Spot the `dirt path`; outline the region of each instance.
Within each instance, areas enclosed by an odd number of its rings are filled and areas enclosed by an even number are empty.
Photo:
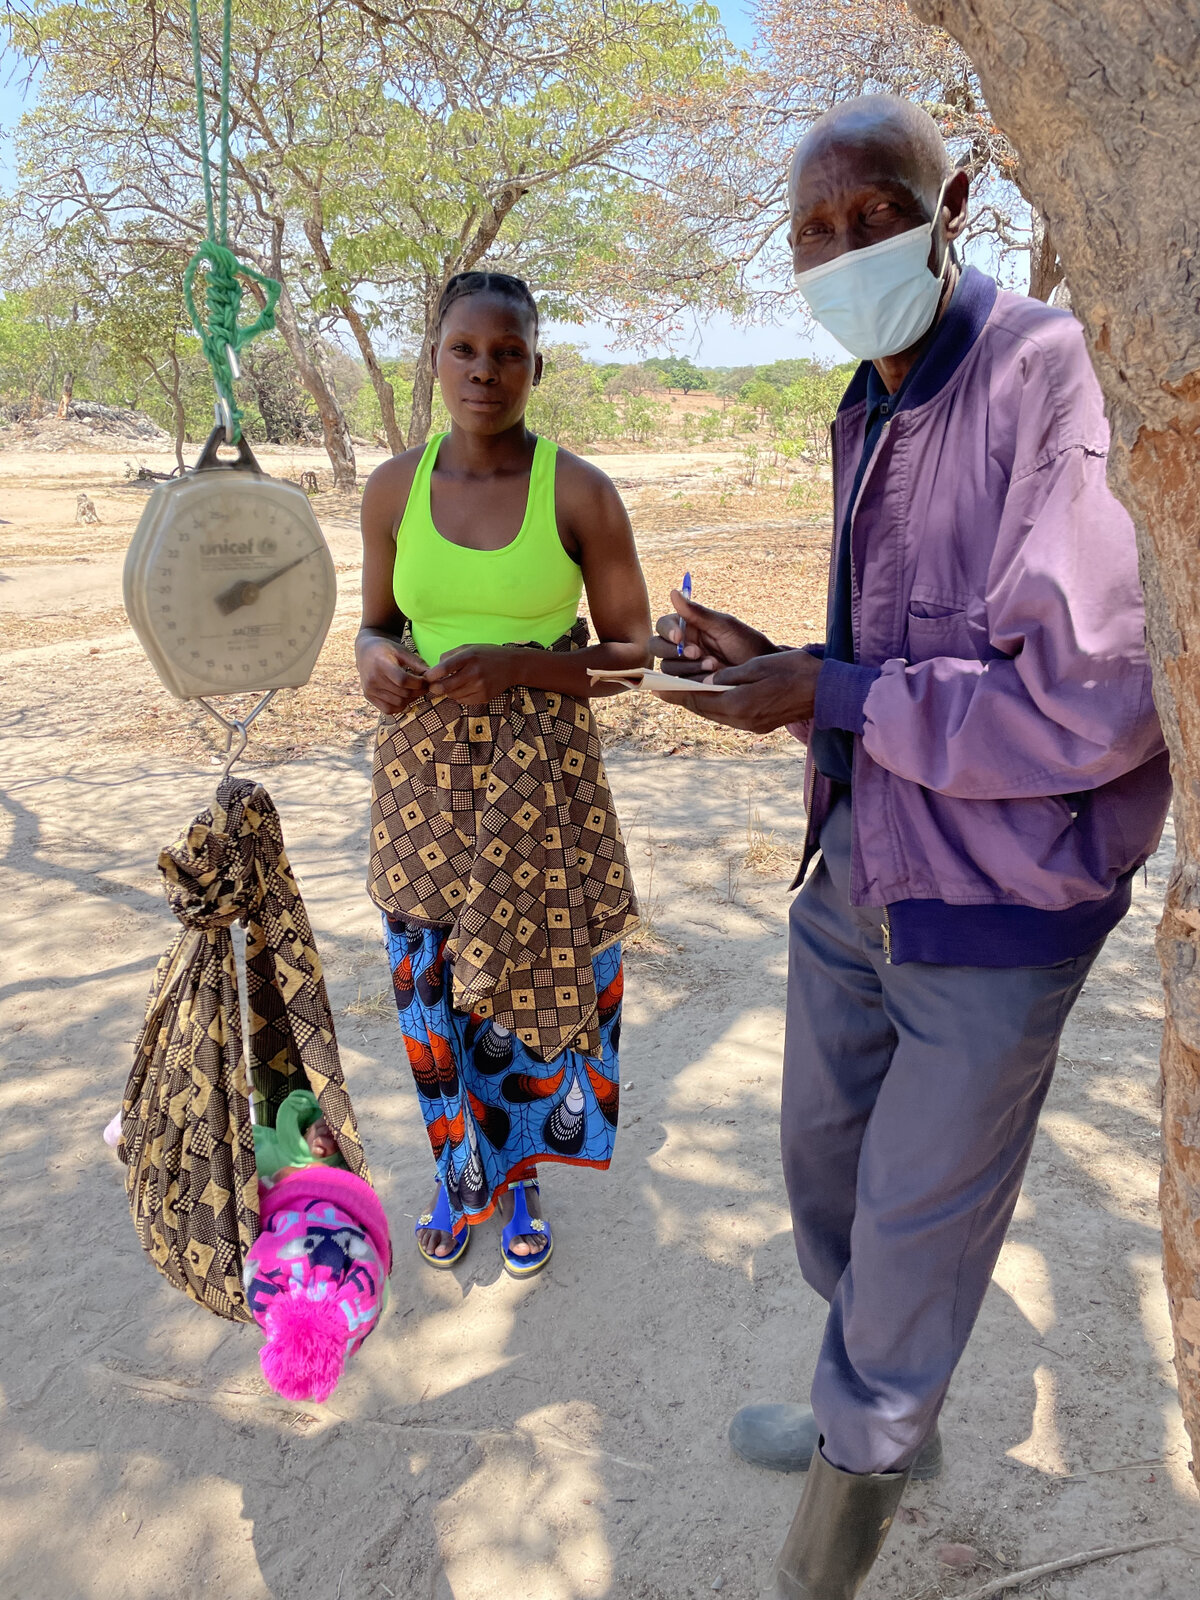
[[[126,1600],[130,1596],[413,1597],[660,1600],[757,1594],[798,1486],[733,1464],[723,1438],[729,1412],[746,1398],[803,1392],[822,1318],[795,1270],[777,1164],[775,1131],[787,908],[782,860],[765,876],[746,866],[748,801],[774,842],[793,849],[801,823],[794,760],[614,758],[611,768],[656,938],[630,958],[621,1138],[609,1177],[556,1172],[546,1188],[556,1227],[556,1260],[544,1279],[518,1286],[500,1272],[496,1236],[485,1230],[457,1274],[420,1272],[404,1240],[428,1182],[428,1151],[385,994],[386,970],[361,886],[367,777],[360,759],[328,754],[269,773],[328,968],[346,1067],[399,1248],[393,1313],[352,1367],[330,1408],[274,1404],[258,1378],[255,1335],[203,1315],[157,1279],[137,1249],[116,1168],[97,1136],[119,1098],[151,966],[172,932],[153,868],[154,850],[207,794],[207,777],[150,761],[81,766],[43,737],[8,737],[1,752],[10,778],[4,862],[3,1104],[5,1426],[0,1451],[1,1592],[29,1600]],[[936,1547],[955,1540],[1015,1565],[1158,1534],[1198,1537],[1172,1386],[1155,1217],[1157,989],[1149,942],[1165,863],[1159,859],[1077,1009],[1014,1231],[945,1415],[950,1475],[910,1495],[915,1520],[900,1527],[867,1594],[875,1599],[962,1592],[959,1579],[940,1587]],[[1195,1593],[1196,1557],[1170,1546],[1053,1580],[1041,1593],[1076,1600]]]
[[[427,1600],[748,1600],[759,1594],[800,1486],[733,1463],[723,1435],[730,1412],[748,1398],[804,1394],[823,1318],[795,1268],[778,1165],[776,1128],[789,872],[802,827],[797,756],[767,748],[754,757],[615,753],[609,763],[651,929],[628,959],[621,1134],[609,1176],[555,1171],[545,1185],[557,1243],[547,1275],[521,1286],[500,1272],[497,1233],[485,1228],[457,1273],[421,1271],[406,1240],[429,1183],[429,1152],[399,1044],[374,917],[362,892],[367,791],[363,721],[342,660],[294,716],[320,720],[300,759],[258,770],[276,798],[327,968],[346,1068],[397,1246],[393,1309],[327,1408],[276,1403],[258,1377],[256,1334],[217,1322],[168,1289],[139,1254],[117,1168],[98,1137],[119,1099],[153,963],[173,934],[154,866],[156,852],[210,796],[214,769],[120,622],[89,626],[118,603],[119,548],[86,551],[90,589],[71,587],[70,526],[13,509],[0,460],[0,517],[8,520],[0,599],[19,634],[40,614],[61,613],[64,640],[21,638],[0,658],[4,831],[0,839],[1,1273],[0,1596],[23,1600]],[[944,1415],[949,1474],[917,1489],[862,1600],[927,1600],[966,1593],[1000,1569],[1163,1535],[1179,1542],[1066,1574],[1024,1591],[1049,1600],[1184,1600],[1198,1591],[1200,1520],[1174,1394],[1156,1218],[1158,985],[1151,943],[1168,857],[1158,856],[1076,1009],[1011,1238]],[[792,578],[820,566],[815,539],[795,556],[790,531],[735,543],[736,505],[720,531],[749,588],[775,580],[800,627],[814,594]],[[706,511],[662,515],[647,535],[697,545]],[[974,1546],[981,1564],[973,1576],[949,1574],[936,1554],[949,1541]],[[325,515],[339,563],[350,573],[355,547],[352,516]],[[53,462],[62,505],[72,504],[78,461]],[[351,574],[343,590],[345,645],[355,603]],[[282,733],[251,748],[278,755]]]

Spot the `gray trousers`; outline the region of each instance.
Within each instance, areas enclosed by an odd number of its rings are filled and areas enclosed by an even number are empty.
[[[821,831],[822,860],[792,904],[781,1130],[784,1169],[801,1271],[830,1307],[812,1388],[812,1406],[831,1463],[851,1473],[885,1472],[907,1466],[933,1430],[947,1387],[973,1327],[1012,1216],[1067,1016],[1101,947],[1049,968],[996,969],[885,963],[879,910],[849,903],[850,802],[842,800]]]

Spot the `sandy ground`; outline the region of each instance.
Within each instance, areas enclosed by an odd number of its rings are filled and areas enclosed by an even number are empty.
[[[261,771],[277,801],[327,968],[345,1066],[398,1249],[393,1309],[325,1408],[274,1402],[258,1375],[256,1334],[209,1318],[159,1280],[137,1248],[117,1167],[98,1139],[119,1098],[153,963],[173,934],[153,858],[211,793],[209,755],[180,737],[181,712],[156,685],[119,616],[119,556],[68,544],[78,472],[115,483],[112,463],[0,461],[0,602],[22,634],[0,658],[0,758],[5,773],[0,998],[2,1432],[0,1436],[0,1595],[4,1599],[461,1600],[748,1600],[761,1592],[800,1486],[733,1462],[723,1436],[731,1410],[749,1398],[804,1395],[823,1316],[795,1269],[778,1166],[776,1129],[789,872],[802,829],[799,760],[772,745],[743,756],[614,751],[609,764],[651,928],[628,958],[621,1134],[610,1175],[555,1170],[544,1185],[557,1239],[552,1267],[529,1285],[507,1279],[490,1226],[454,1274],[422,1271],[405,1240],[428,1189],[429,1153],[390,1006],[374,917],[362,891],[368,782],[362,729],[353,700],[297,758]],[[1028,1586],[1045,1600],[1184,1600],[1198,1592],[1200,1517],[1174,1394],[1156,1215],[1158,987],[1151,942],[1168,861],[1160,852],[1077,1006],[1011,1237],[944,1414],[948,1474],[913,1491],[863,1600],[924,1600],[969,1594],[996,1573],[1103,1546],[1165,1537],[1173,1542]],[[947,1542],[970,1544],[980,1559],[974,1574],[953,1574],[937,1560]],[[352,519],[323,514],[340,565],[353,562]],[[58,642],[32,630],[53,612],[65,630]],[[638,489],[650,457],[628,465]],[[679,515],[688,549],[702,536]]]

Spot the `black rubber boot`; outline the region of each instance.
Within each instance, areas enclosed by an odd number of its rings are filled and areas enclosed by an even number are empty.
[[[734,1453],[747,1462],[777,1472],[808,1472],[816,1447],[818,1432],[816,1422],[809,1408],[787,1403],[766,1403],[744,1407],[735,1414],[728,1431],[729,1441]],[[913,1481],[927,1481],[939,1477],[943,1468],[943,1451],[940,1433],[936,1430],[919,1453],[911,1469]]]
[[[775,1591],[778,1600],[853,1600],[880,1552],[910,1476],[909,1472],[882,1474],[850,1474],[833,1467],[819,1450],[814,1455],[801,1499],[776,1566]]]

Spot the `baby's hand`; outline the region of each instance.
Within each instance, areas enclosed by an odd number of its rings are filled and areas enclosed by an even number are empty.
[[[305,1140],[314,1156],[324,1159],[337,1154],[337,1141],[326,1120],[322,1116],[305,1130]]]

